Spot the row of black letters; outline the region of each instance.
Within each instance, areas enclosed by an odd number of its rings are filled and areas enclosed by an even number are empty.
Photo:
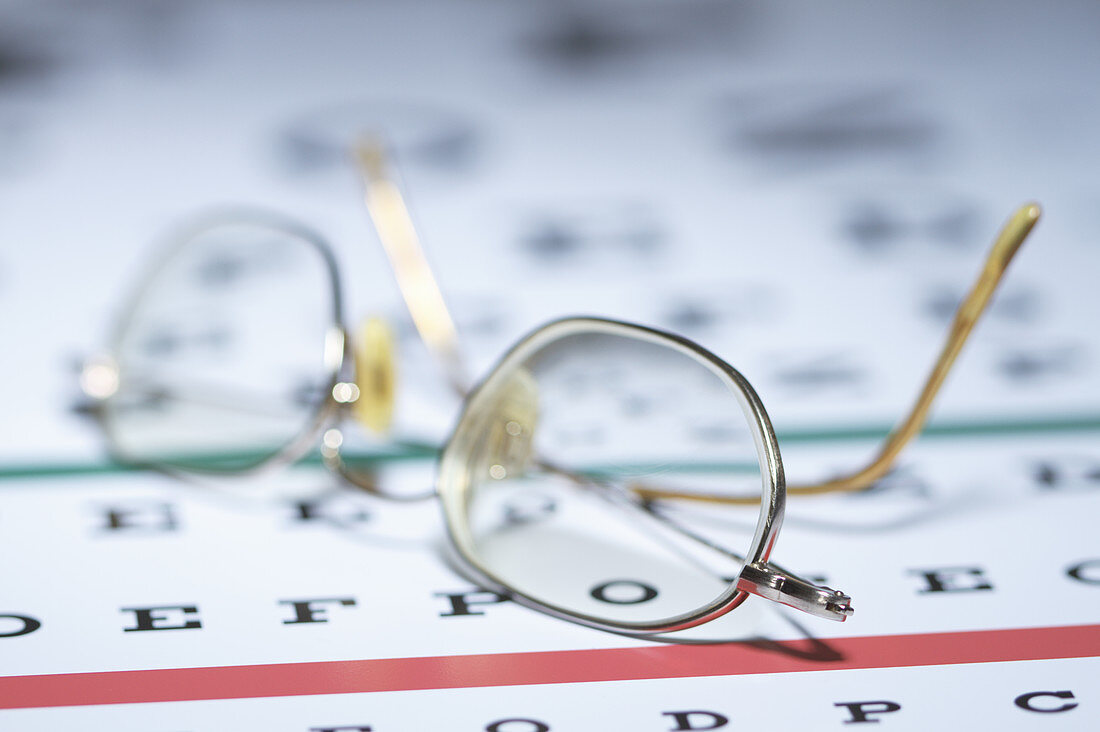
[[[717,711],[697,709],[661,712],[662,722],[667,732],[684,732],[726,729],[732,720],[726,715]],[[838,720],[846,724],[877,723],[890,720],[890,715],[903,711],[902,703],[886,700],[837,702],[832,705],[839,711]],[[1015,696],[1012,702],[1020,710],[1043,714],[1068,713],[1079,706],[1072,690],[1042,690],[1022,693]],[[484,732],[551,732],[554,728],[545,720],[523,717],[514,717],[494,721],[483,727]],[[310,727],[308,732],[381,732],[368,724]]]
[[[160,501],[132,501],[97,507],[98,530],[118,534],[150,534],[176,532],[183,527],[174,503]],[[1031,476],[1037,488],[1044,492],[1094,490],[1100,487],[1100,463],[1087,459],[1072,459],[1037,461],[1031,465]],[[361,502],[346,500],[301,500],[290,503],[291,520],[296,523],[326,523],[346,528],[370,521],[371,514]],[[915,476],[900,473],[884,479],[884,486],[894,483],[923,491],[924,486],[912,484]]]
[[[914,569],[906,571],[919,579],[918,594],[989,592],[995,588],[981,567],[963,566]],[[202,629],[198,605],[187,605],[163,605],[121,608],[121,612],[131,616],[132,624],[123,628],[124,632]],[[328,622],[330,610],[340,607],[357,607],[357,601],[353,596],[280,600],[278,604],[287,606],[289,616],[281,622],[287,625]],[[441,602],[440,618],[485,615],[487,607],[506,601],[507,597],[485,590],[474,589],[456,593],[434,593]],[[638,580],[614,579],[592,587],[590,594],[595,600],[611,604],[639,604],[651,601],[659,595],[657,588]],[[42,627],[42,621],[29,615],[20,613],[0,613],[0,638],[28,635]],[[1065,569],[1065,575],[1071,581],[1100,586],[1100,557],[1074,563]],[[823,583],[825,578],[813,578]]]

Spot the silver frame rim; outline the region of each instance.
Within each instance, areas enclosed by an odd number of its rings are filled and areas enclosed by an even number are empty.
[[[766,562],[774,547],[783,518],[786,495],[784,474],[776,435],[761,400],[744,376],[721,358],[695,343],[672,333],[623,321],[594,317],[572,317],[552,321],[529,333],[500,358],[488,374],[468,396],[449,438],[442,451],[437,472],[436,490],[440,498],[451,551],[467,575],[484,587],[548,615],[605,631],[635,636],[647,636],[679,631],[705,623],[731,611],[747,599],[749,593],[738,588],[740,573],[723,593],[706,605],[693,611],[653,621],[617,621],[577,612],[540,600],[512,587],[484,567],[470,547],[470,539],[462,534],[466,525],[461,503],[464,486],[454,484],[457,476],[465,476],[461,465],[467,454],[464,430],[468,416],[489,383],[511,363],[557,339],[580,332],[600,332],[626,336],[671,347],[699,361],[727,385],[739,402],[752,430],[762,477],[762,499],[756,530],[742,566]]]
[[[335,421],[341,407],[332,394],[333,388],[342,379],[348,366],[348,342],[343,317],[343,296],[336,259],[328,242],[317,232],[294,219],[265,209],[248,207],[234,207],[209,212],[172,231],[139,276],[137,285],[129,292],[118,316],[113,321],[106,351],[107,355],[117,367],[121,341],[151,284],[170,262],[198,236],[216,227],[243,223],[290,233],[312,248],[322,259],[330,287],[329,309],[332,317],[322,347],[338,349],[339,357],[326,364],[325,381],[325,397],[297,433],[277,450],[253,465],[235,469],[184,467],[153,461],[135,460],[120,450],[110,411],[111,397],[107,397],[95,412],[96,418],[104,434],[107,447],[112,458],[127,464],[147,466],[176,477],[194,475],[217,476],[247,476],[261,473],[291,464],[307,453],[325,426]]]

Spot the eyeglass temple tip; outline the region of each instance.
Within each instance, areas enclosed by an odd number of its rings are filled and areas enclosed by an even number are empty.
[[[995,242],[989,257],[989,263],[1002,271],[1007,266],[1041,217],[1042,213],[1041,206],[1035,202],[1028,202],[1018,208],[1004,225]]]
[[[352,155],[369,180],[376,180],[386,177],[386,163],[387,155],[386,146],[383,140],[379,135],[365,133],[358,136],[352,143]]]

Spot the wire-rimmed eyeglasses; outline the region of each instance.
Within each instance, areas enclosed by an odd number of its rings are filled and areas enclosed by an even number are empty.
[[[761,401],[747,380],[724,360],[685,338],[646,327],[602,318],[568,318],[542,326],[515,345],[468,396],[439,462],[436,485],[452,546],[464,571],[483,585],[545,613],[602,629],[642,636],[687,629],[729,612],[754,594],[824,618],[843,620],[853,613],[848,595],[806,581],[770,562],[788,496],[864,489],[886,474],[901,450],[921,429],[941,385],[1014,254],[1039,218],[1039,208],[1031,203],[1020,208],[999,234],[981,274],[958,310],[942,350],[912,409],[865,468],[825,482],[787,487],[777,439]],[[85,369],[86,391],[100,398],[99,415],[121,459],[180,470],[246,471],[299,456],[323,433],[322,453],[329,465],[369,492],[390,495],[371,475],[351,470],[342,459],[334,420],[346,409],[370,429],[384,430],[392,408],[393,350],[383,325],[367,325],[353,346],[343,323],[334,259],[319,238],[291,222],[245,217],[204,227],[175,247],[134,299],[116,334],[112,356]],[[407,210],[376,151],[366,148],[359,157],[367,176],[367,203],[419,332],[456,387],[464,384],[453,323],[418,244]],[[227,355],[202,363],[218,347],[219,329],[167,328],[193,347],[166,346],[163,325],[182,313],[220,305],[239,306],[260,333],[231,347],[242,359],[237,383],[225,386]],[[659,507],[677,500],[741,506],[748,512],[736,551],[683,525]],[[303,347],[318,334],[303,325],[302,347],[289,356],[262,338],[274,323],[285,334],[304,323],[326,322],[322,349]],[[252,302],[279,262],[283,272],[294,273],[301,291],[276,298],[286,311]],[[187,288],[158,281],[170,264],[208,290],[203,305],[185,301]],[[625,408],[608,409],[618,391],[648,396]],[[136,443],[120,444],[119,421],[134,420],[126,428]],[[225,435],[247,433],[247,438],[228,447]],[[269,274],[249,283],[253,265]],[[295,298],[305,293],[312,309]]]

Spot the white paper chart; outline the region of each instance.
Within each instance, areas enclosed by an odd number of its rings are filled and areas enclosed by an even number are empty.
[[[460,3],[123,3],[7,2],[0,6],[0,645],[0,730],[476,730],[518,732],[826,727],[1094,729],[1100,724],[1100,440],[1100,305],[1094,281],[1100,268],[1100,137],[1100,9],[1090,3],[862,4],[678,2],[510,3],[480,0]],[[871,491],[790,500],[774,560],[853,596],[854,616],[840,625],[756,600],[672,643],[632,639],[548,618],[474,584],[453,567],[436,503],[389,504],[339,482],[316,458],[246,479],[188,480],[114,463],[79,390],[80,363],[107,345],[115,320],[168,232],[207,212],[248,205],[303,221],[332,244],[351,322],[376,313],[393,325],[401,356],[396,425],[429,448],[378,447],[383,480],[410,492],[433,485],[436,453],[459,409],[417,338],[368,217],[347,148],[365,129],[385,134],[426,250],[453,311],[471,372],[484,373],[514,340],[551,318],[591,313],[646,324],[689,336],[739,368],[758,390],[775,425],[790,482],[835,474],[864,462],[911,400],[998,228],[1017,205],[1037,200],[1045,211],[949,379],[923,436]],[[619,578],[606,603],[643,603],[662,591],[638,578]],[[682,509],[717,534],[738,529],[736,513],[701,505]]]

